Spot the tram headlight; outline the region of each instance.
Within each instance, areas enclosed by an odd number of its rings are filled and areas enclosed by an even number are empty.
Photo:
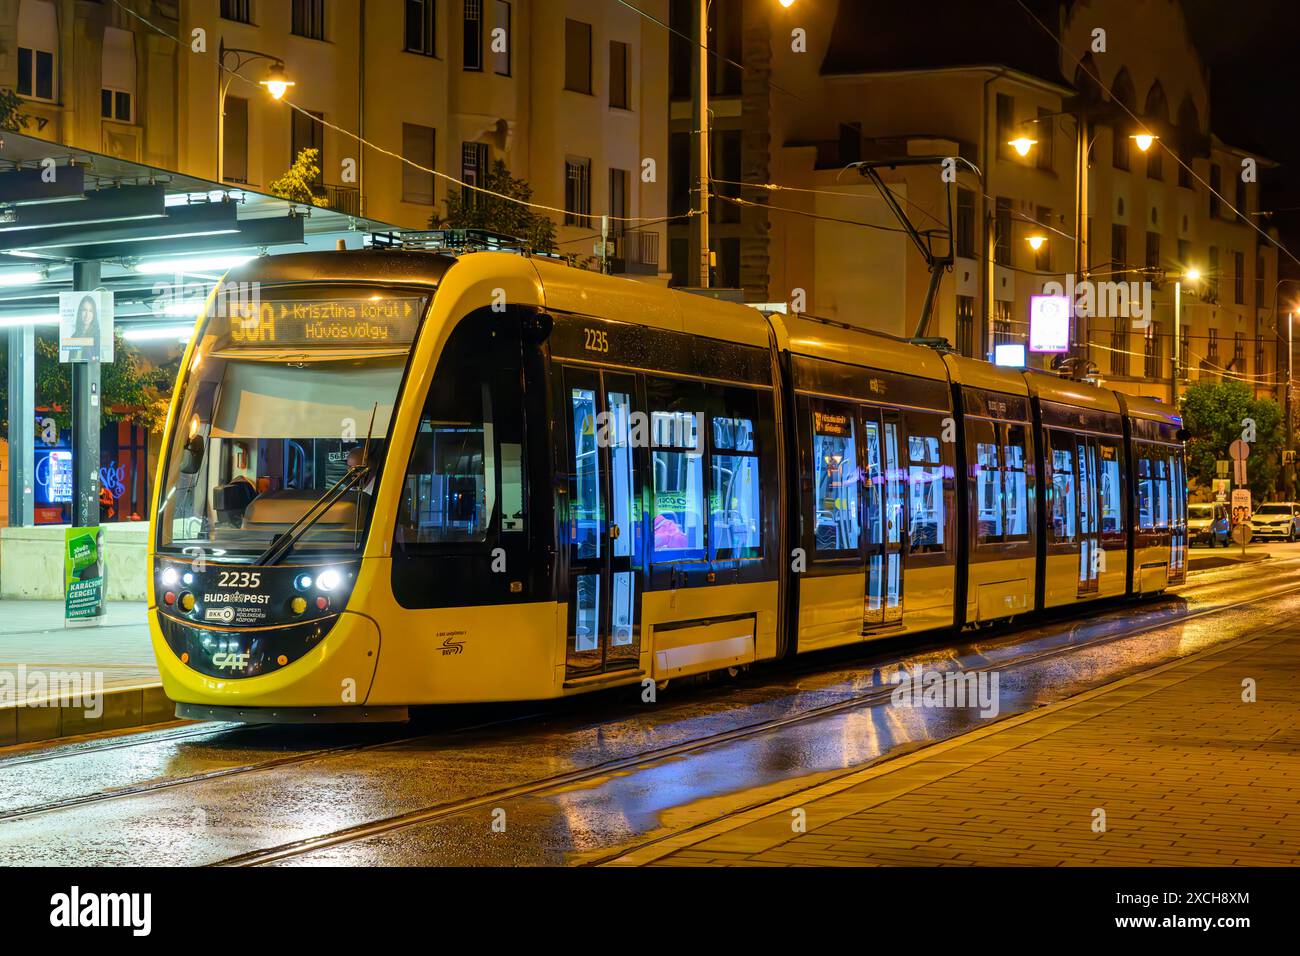
[[[318,588],[323,591],[329,592],[335,590],[341,583],[341,575],[336,569],[330,568],[321,572],[317,577],[316,583]]]
[[[168,588],[174,587],[179,579],[179,574],[174,567],[167,567],[162,572],[161,577],[161,581],[164,586]]]
[[[295,587],[300,590],[307,590],[313,585],[313,578],[308,574],[301,574],[295,578]]]

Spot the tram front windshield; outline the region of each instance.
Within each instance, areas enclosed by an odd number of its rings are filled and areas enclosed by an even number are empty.
[[[217,296],[184,379],[159,501],[158,546],[167,551],[204,554],[219,560],[254,560],[293,530],[292,555],[353,552],[363,539],[401,381],[427,296],[361,289],[342,292],[293,286],[262,290],[253,303],[232,303]]]

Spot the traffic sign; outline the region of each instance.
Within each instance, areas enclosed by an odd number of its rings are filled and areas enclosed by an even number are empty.
[[[1225,459],[1220,459],[1215,461],[1215,470],[1217,478],[1227,478],[1230,472],[1232,461]]]
[[[1237,439],[1232,442],[1229,448],[1229,453],[1231,458],[1236,461],[1245,461],[1248,457],[1250,453],[1250,447],[1248,443],[1241,439]]]
[[[1248,484],[1247,471],[1247,462],[1244,460],[1237,460],[1233,462],[1234,470],[1234,484],[1241,486]]]

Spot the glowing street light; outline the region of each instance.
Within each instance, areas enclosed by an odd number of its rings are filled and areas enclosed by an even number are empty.
[[[288,79],[285,73],[284,64],[280,62],[276,62],[269,67],[266,78],[260,81],[260,85],[265,86],[273,99],[278,100],[282,99],[289,87],[296,85],[294,81]]]
[[[1008,142],[1008,145],[1012,146],[1020,157],[1026,157],[1032,148],[1038,141],[1025,136],[1021,136]]]
[[[1032,250],[1036,252],[1040,250],[1047,240],[1046,236],[1038,235],[1033,235],[1026,238],[1026,239]]]
[[[1133,134],[1130,138],[1134,140],[1140,151],[1144,153],[1148,151],[1154,142],[1158,137],[1148,133],[1141,133],[1137,134]]]
[[[1189,282],[1196,282],[1200,280],[1201,274],[1199,270],[1194,267],[1190,267],[1183,274],[1182,279]]]

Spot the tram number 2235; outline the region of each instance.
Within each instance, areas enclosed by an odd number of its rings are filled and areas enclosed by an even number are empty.
[[[610,350],[607,332],[603,330],[584,328],[585,338],[584,350],[601,353],[608,353]]]
[[[255,589],[260,586],[260,572],[222,571],[220,575],[218,587],[227,588],[250,588]]]

